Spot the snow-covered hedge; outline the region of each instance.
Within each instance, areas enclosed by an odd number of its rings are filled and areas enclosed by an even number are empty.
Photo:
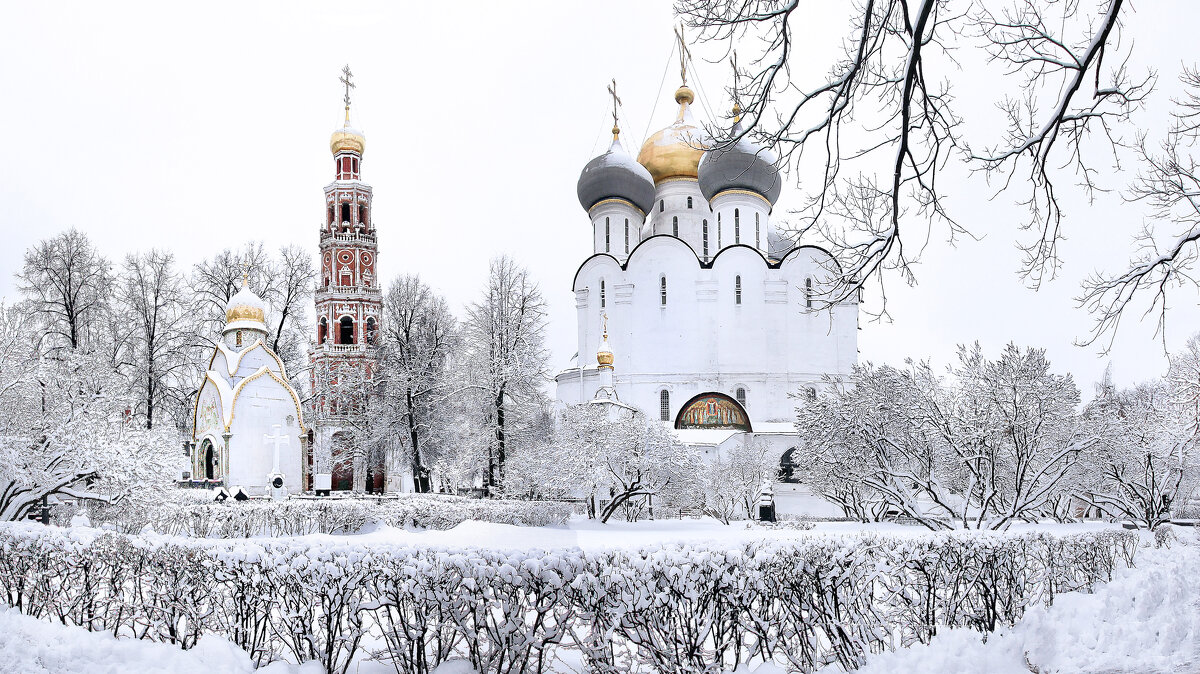
[[[205,538],[241,538],[253,536],[292,536],[316,533],[335,534],[356,533],[369,524],[378,523],[399,527],[446,530],[468,520],[475,520],[521,526],[551,526],[565,524],[573,511],[570,503],[511,500],[476,500],[447,496],[408,496],[377,501],[366,499],[290,500],[282,503],[247,501],[201,502],[189,497],[166,500],[150,508],[123,503],[112,504],[92,503],[86,507],[93,526],[113,529],[122,533],[140,533],[148,527],[156,533]],[[55,524],[67,525],[75,511],[73,505],[55,509]]]
[[[449,657],[465,657],[481,672],[542,671],[558,649],[578,649],[590,673],[607,674],[634,669],[667,672],[722,671],[741,663],[767,660],[804,673],[834,661],[853,668],[870,651],[929,639],[939,628],[964,626],[985,632],[1018,619],[1029,606],[1048,604],[1057,593],[1088,588],[1109,579],[1116,565],[1131,562],[1138,540],[1133,532],[1111,531],[1064,536],[1044,534],[823,537],[755,543],[732,549],[710,545],[685,545],[635,551],[586,552],[578,550],[507,552],[474,549],[440,550],[381,544],[310,544],[300,541],[208,541],[160,536],[139,536],[17,523],[0,525],[0,600],[36,617],[190,647],[205,631],[225,636],[259,659],[319,660],[331,672],[344,673],[367,633],[388,647],[378,655],[403,672],[428,671]]]

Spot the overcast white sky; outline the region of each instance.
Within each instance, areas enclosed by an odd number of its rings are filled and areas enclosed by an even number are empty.
[[[131,250],[159,247],[173,250],[184,268],[222,249],[261,239],[271,248],[294,243],[316,251],[325,184],[333,177],[327,139],[343,116],[338,71],[348,62],[356,76],[353,121],[368,136],[363,178],[374,187],[382,275],[417,272],[459,310],[478,295],[491,256],[506,252],[530,268],[549,301],[554,371],[576,351],[572,275],[590,252],[589,224],[574,195],[582,164],[602,150],[608,128],[606,83],[616,76],[624,103],[626,146],[635,153],[643,136],[672,121],[676,64],[668,65],[673,17],[669,2],[547,3],[158,3],[141,6],[101,3],[3,2],[5,37],[0,43],[0,127],[10,130],[0,168],[0,295],[15,297],[14,274],[28,245],[74,225],[84,231],[115,261]],[[1046,347],[1057,370],[1073,372],[1086,395],[1107,361],[1072,343],[1088,331],[1089,319],[1072,302],[1080,278],[1094,268],[1119,265],[1142,219],[1114,195],[1096,204],[1070,201],[1063,276],[1034,294],[1016,279],[1013,195],[994,199],[979,178],[961,178],[947,186],[958,216],[985,238],[950,249],[936,238],[926,253],[916,288],[890,287],[891,324],[862,322],[861,359],[896,362],[909,355],[949,362],[956,344],[980,339],[993,355],[1007,341]],[[1181,62],[1196,63],[1194,27],[1200,24],[1200,2],[1141,1],[1127,33],[1139,40],[1135,68],[1158,67],[1164,87],[1172,86]],[[1149,325],[1127,320],[1111,355],[1119,382],[1159,376],[1167,363]],[[815,76],[829,69],[829,50],[846,28],[815,0],[799,38],[812,55],[804,67]],[[1195,297],[1175,300],[1167,341],[1174,350],[1200,326]],[[700,67],[699,83],[713,108],[725,109],[726,66]],[[1161,106],[1148,112],[1143,124],[1152,129],[1165,120]],[[1128,175],[1103,175],[1105,184],[1119,189]],[[787,188],[776,213],[780,218],[789,201]],[[714,54],[698,45],[696,57]]]

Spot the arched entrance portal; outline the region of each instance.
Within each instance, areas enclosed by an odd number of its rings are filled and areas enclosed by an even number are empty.
[[[788,449],[782,456],[780,460],[780,466],[778,476],[778,481],[786,483],[798,483],[799,479],[795,474],[796,470],[795,455],[797,448],[793,447]]]
[[[206,439],[202,442],[203,474],[206,480],[214,480],[216,475],[216,459],[214,449],[211,441]]]
[[[680,409],[674,425],[676,429],[734,429],[751,433],[752,428],[745,408],[734,399],[727,395],[715,392],[706,392],[695,396],[686,402]]]
[[[354,485],[354,474],[352,444],[352,437],[349,433],[338,432],[333,434],[332,439],[331,457],[332,465],[331,485],[333,490],[344,491],[352,490]]]

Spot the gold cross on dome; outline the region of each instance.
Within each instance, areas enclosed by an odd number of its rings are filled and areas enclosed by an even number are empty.
[[[348,112],[350,105],[350,89],[357,87],[352,81],[353,75],[347,63],[342,70],[342,76],[338,80],[345,85],[344,103],[348,114]]]
[[[613,100],[612,116],[614,121],[613,126],[613,130],[614,136],[619,133],[618,124],[618,106],[623,103],[618,96],[616,90],[617,84],[614,77],[611,85],[607,89]]]
[[[676,28],[675,33],[678,41],[682,84],[687,85],[687,78],[686,61],[690,58],[690,54],[684,38],[683,27],[681,23],[680,26]]]

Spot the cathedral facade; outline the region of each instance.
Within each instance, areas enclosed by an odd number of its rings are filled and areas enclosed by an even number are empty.
[[[646,139],[635,161],[625,150],[615,123],[610,149],[584,166],[576,189],[592,230],[593,252],[580,265],[572,284],[576,305],[578,355],[575,362],[556,376],[557,400],[564,406],[612,396],[677,429],[684,442],[718,450],[755,438],[770,442],[782,455],[793,445],[795,409],[801,396],[816,394],[825,376],[846,377],[857,361],[858,305],[852,300],[828,306],[822,299],[838,263],[823,249],[794,243],[775,229],[771,215],[782,186],[774,154],[744,138],[729,148],[705,150],[714,144],[692,117],[693,92],[685,83],[675,93],[676,121]]]

